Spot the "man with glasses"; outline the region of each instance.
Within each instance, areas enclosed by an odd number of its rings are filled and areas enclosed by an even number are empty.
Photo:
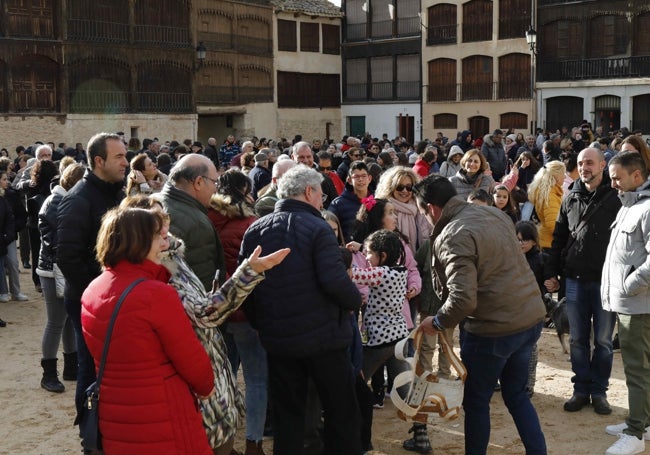
[[[362,199],[366,198],[371,195],[368,187],[372,179],[368,171],[366,164],[362,161],[355,161],[350,164],[346,187],[342,194],[330,203],[329,210],[338,217],[341,224],[342,232],[344,238],[346,242],[351,241],[357,212],[360,208]]]
[[[199,278],[206,289],[211,290],[216,271],[220,271],[220,281],[224,281],[226,273],[224,254],[220,240],[207,215],[207,211],[210,204],[211,197],[217,190],[216,184],[218,176],[214,163],[207,156],[196,154],[189,154],[181,158],[170,171],[169,178],[160,195],[161,200],[167,212],[170,216],[170,226],[169,231],[175,236],[183,240],[185,244],[185,259],[189,265]]]
[[[318,170],[318,166],[314,162],[314,154],[311,146],[308,142],[302,141],[297,143],[293,146],[292,157],[295,162],[305,165],[309,168]],[[323,194],[323,202],[324,208],[328,208],[331,203],[338,195],[338,193],[332,181],[327,174],[321,172],[324,178],[321,183],[321,187]]]

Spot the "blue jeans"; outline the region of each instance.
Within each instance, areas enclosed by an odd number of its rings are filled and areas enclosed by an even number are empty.
[[[587,282],[570,278],[566,278],[566,290],[567,310],[570,328],[570,353],[573,373],[574,393],[585,396],[605,397],[613,363],[612,336],[616,314],[603,310],[600,295],[600,282]],[[593,320],[594,332],[594,345],[592,354],[590,337]]]
[[[486,453],[490,435],[490,402],[497,380],[500,380],[503,399],[516,425],[527,455],[543,455],[547,453],[545,440],[536,411],[525,390],[528,380],[528,369],[532,350],[541,333],[542,322],[529,329],[512,335],[497,337],[484,337],[465,332],[461,348],[461,356],[469,374],[465,383],[463,405],[465,413],[465,454],[470,455],[482,455]]]
[[[266,351],[262,346],[257,333],[248,322],[229,322],[226,329],[228,352],[228,356],[234,373],[236,374],[241,360],[245,385],[246,417],[246,439],[253,441],[262,441],[266,415],[268,393],[267,389],[268,381],[268,371]],[[231,348],[234,340],[236,349]]]

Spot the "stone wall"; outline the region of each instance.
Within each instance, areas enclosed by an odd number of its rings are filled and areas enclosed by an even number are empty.
[[[64,115],[27,115],[23,116],[13,114],[0,117],[0,148],[5,147],[13,154],[17,145],[29,146],[36,141],[60,143],[64,142],[73,146],[77,141],[86,144],[90,137],[99,132],[107,131],[111,132],[124,131],[126,140],[134,136],[140,139],[158,137],[161,141],[176,140],[180,142],[187,138],[196,140],[197,114],[174,115],[148,114],[98,115],[91,114],[87,115],[74,114]]]

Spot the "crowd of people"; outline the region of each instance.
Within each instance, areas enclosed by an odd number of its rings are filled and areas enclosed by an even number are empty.
[[[443,356],[432,362],[441,336],[452,346],[458,330],[461,357],[469,373],[464,385],[465,445],[467,454],[485,454],[490,439],[490,398],[500,389],[528,454],[546,454],[546,441],[533,404],[538,338],[547,319],[541,296],[550,291],[566,297],[571,333],[572,395],[563,410],[576,413],[588,405],[603,416],[612,413],[607,397],[616,321],[630,398],[630,418],[605,430],[620,437],[605,454],[623,455],[643,452],[646,427],[650,423],[648,369],[643,360],[650,354],[647,326],[650,273],[648,217],[650,150],[641,136],[599,137],[585,121],[578,127],[536,136],[497,131],[477,139],[464,130],[452,142],[439,133],[436,138],[409,145],[403,138],[344,137],[342,141],[252,139],[241,142],[230,134],[221,145],[211,137],[204,148],[200,141],[128,140],[121,133],[98,133],[84,147],[50,143],[16,148],[17,158],[0,157],[0,301],[26,300],[18,281],[18,252],[46,306],[47,321],[42,338],[42,388],[55,394],[66,391],[56,363],[60,344],[63,350],[63,381],[76,381],[76,424],[86,418],[85,391],[95,380],[112,312],[123,290],[140,278],[117,315],[101,389],[100,425],[105,453],[189,453],[241,454],[234,446],[236,429],[245,424],[245,455],[264,454],[263,437],[271,432],[275,454],[362,454],[372,450],[372,409],[380,409],[396,375],[410,368],[395,352],[395,345],[417,327],[424,335],[418,367],[449,379],[455,375]],[[432,453],[426,425],[415,421],[402,447],[418,453]],[[245,390],[238,390],[236,376],[241,365]]]

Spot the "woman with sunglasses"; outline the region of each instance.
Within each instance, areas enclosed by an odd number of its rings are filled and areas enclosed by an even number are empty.
[[[375,195],[376,197],[389,200],[394,207],[397,218],[397,229],[405,236],[408,241],[410,249],[414,253],[430,235],[431,227],[424,216],[420,214],[416,203],[412,193],[412,188],[420,179],[416,173],[410,168],[401,166],[390,167],[381,177]]]

